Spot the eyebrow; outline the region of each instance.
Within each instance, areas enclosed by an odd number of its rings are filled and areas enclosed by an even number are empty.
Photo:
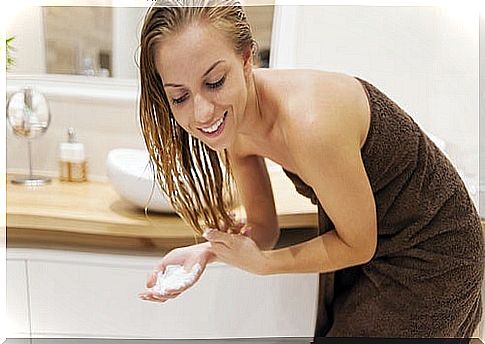
[[[213,64],[203,75],[202,77],[204,77],[208,74],[220,63],[225,62],[225,60],[219,60]],[[173,87],[181,87],[184,85],[171,83],[167,83],[163,85],[165,86],[164,87],[170,86]]]

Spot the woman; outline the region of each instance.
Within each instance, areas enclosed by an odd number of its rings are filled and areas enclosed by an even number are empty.
[[[165,256],[147,282],[147,288],[154,285],[157,273],[170,264],[183,264],[187,269],[200,262],[203,271],[207,263],[218,260],[256,274],[320,272],[320,291],[315,336],[470,337],[481,319],[480,291],[483,275],[483,236],[478,214],[457,172],[443,154],[404,111],[369,82],[344,74],[307,70],[275,70],[253,69],[254,41],[243,9],[233,1],[215,1],[222,6],[210,7],[208,1],[187,1],[172,7],[152,7],[147,14],[142,31],[140,63],[141,81],[140,115],[143,133],[160,184],[183,219],[200,234],[206,228],[217,228],[206,233],[207,242],[174,250]],[[263,156],[280,164],[299,192],[318,206],[320,236],[294,246],[272,250],[280,236],[272,192]],[[238,224],[230,213],[233,196],[234,180],[247,216],[246,224]],[[161,295],[148,291],[139,296],[146,300],[164,302],[179,295],[188,287]]]

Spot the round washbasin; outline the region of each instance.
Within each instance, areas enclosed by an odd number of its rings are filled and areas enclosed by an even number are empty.
[[[151,211],[175,213],[173,209],[167,200],[158,184],[155,180],[155,177],[149,164],[149,155],[146,150],[132,149],[120,149],[111,150],[108,154],[107,161],[107,175],[116,192],[125,200],[134,205],[142,209],[146,208]]]

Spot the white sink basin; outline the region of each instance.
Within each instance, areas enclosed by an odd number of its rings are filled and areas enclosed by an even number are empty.
[[[108,154],[107,161],[107,175],[117,193],[125,200],[139,208],[144,209],[146,206],[149,211],[174,213],[175,212],[162,192],[160,187],[156,181],[153,173],[149,164],[149,156],[147,150],[129,149],[120,149],[111,150]]]

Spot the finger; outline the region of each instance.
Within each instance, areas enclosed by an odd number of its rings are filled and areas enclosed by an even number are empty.
[[[166,263],[162,262],[161,261],[155,269],[156,271],[164,273],[166,269]]]
[[[244,223],[242,222],[236,222],[238,223],[234,223],[228,230],[227,233],[232,234],[238,234],[243,226],[244,228]]]
[[[170,298],[164,294],[162,294],[155,292],[148,292],[146,296],[152,300],[157,301],[161,301],[163,302],[168,300]]]
[[[162,297],[164,297],[168,299],[172,299],[180,295],[184,290],[178,291],[179,290],[174,291],[170,290],[166,290]]]
[[[228,228],[225,223],[221,218],[220,220],[218,220],[219,227],[220,231],[226,232],[228,229]]]
[[[164,293],[160,296],[167,300],[172,299],[177,297],[190,287],[191,286],[184,286],[184,287],[177,289],[165,289]]]
[[[162,272],[163,274],[164,268],[161,272],[158,268],[155,268],[150,275],[147,281],[146,286],[147,288],[151,288],[156,284],[158,277],[159,273]]]
[[[169,297],[171,298],[175,297],[179,295],[189,288],[191,286],[183,286],[183,287],[176,289],[166,289],[164,295],[165,297]]]
[[[138,294],[138,296],[142,299],[152,301],[164,301],[169,298],[168,297],[167,295],[163,295],[155,292],[153,291],[146,291]]]
[[[155,298],[154,296],[148,295],[142,295],[144,296],[139,296],[140,299],[144,301],[159,302],[159,303],[167,301],[165,300],[167,299]]]
[[[156,293],[155,292],[152,296],[152,298],[159,301],[164,302],[170,299],[171,297],[168,296],[164,294],[163,295]]]
[[[148,298],[147,297],[147,301],[155,302],[159,303],[163,303],[167,301],[168,300],[163,300],[152,297]]]
[[[206,237],[209,233],[210,233],[218,231],[218,230],[214,228],[208,227],[209,228],[205,228],[202,235],[205,239]]]
[[[252,233],[252,227],[248,226],[245,227],[241,229],[240,234],[244,235],[245,236],[250,237]]]
[[[141,299],[145,301],[156,302],[165,302],[160,300],[153,298],[155,297],[149,296],[144,296],[146,297],[141,297]]]
[[[228,224],[221,219],[219,220],[218,221],[220,231],[230,233],[236,233],[244,226],[244,222],[240,220],[239,222],[236,222],[236,216],[234,213],[230,213],[229,216],[232,220],[233,225],[232,226],[228,226]]]
[[[154,270],[150,275],[147,280],[146,285],[147,288],[152,288],[155,284],[157,279],[157,275],[158,273]]]
[[[152,298],[154,295],[156,293],[151,290],[147,290],[147,291],[142,292],[137,295],[141,298]]]
[[[139,299],[143,301],[149,301],[153,302],[155,301],[150,298],[151,297],[144,296],[140,296]]]
[[[162,273],[164,273],[166,269],[166,264],[162,261],[154,268],[152,273],[149,277],[146,284],[146,287],[149,288],[153,287],[155,285],[158,278],[158,274],[161,272]]]
[[[221,228],[224,228],[229,227],[227,223],[222,219],[221,218],[218,222]],[[236,218],[234,214],[229,214],[229,218],[230,217],[232,221],[229,221],[233,223],[233,226],[237,226],[238,223],[236,223]]]
[[[206,233],[205,232],[204,236],[206,239],[212,242],[217,242],[229,244],[229,239],[231,235],[224,232],[218,231],[211,231]]]
[[[168,299],[173,298],[177,296],[184,291],[194,284],[198,279],[202,273],[202,269],[200,269],[198,273],[195,276],[195,278],[185,285],[184,285],[177,289],[165,289],[163,294],[158,293],[153,291],[147,291],[143,293],[139,294],[139,296],[146,296],[152,299],[154,298],[158,300],[162,297],[164,301]],[[191,268],[185,268],[186,271],[192,271],[193,267]]]

